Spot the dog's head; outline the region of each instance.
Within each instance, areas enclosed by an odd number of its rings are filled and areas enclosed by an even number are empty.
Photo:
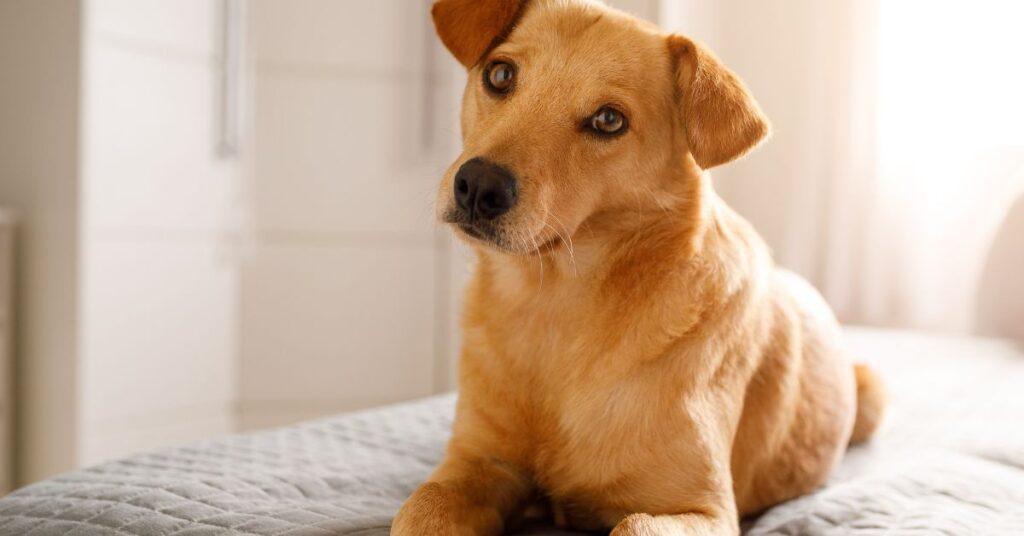
[[[700,171],[743,156],[769,133],[768,123],[743,84],[706,49],[685,37],[665,34],[653,26],[590,0],[436,0],[432,18],[442,41],[469,73],[462,109],[463,153],[449,169],[439,188],[438,216],[478,243],[512,253],[530,253],[557,245],[559,239],[573,235],[582,223],[604,214],[609,217],[686,202],[687,182],[700,181]]]

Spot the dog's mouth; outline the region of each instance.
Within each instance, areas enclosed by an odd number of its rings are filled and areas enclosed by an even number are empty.
[[[469,236],[478,240],[485,241],[493,240],[493,238],[489,236],[485,235],[484,231],[479,230],[474,226],[470,224],[460,223],[457,226],[462,232]]]
[[[502,241],[500,232],[496,225],[492,222],[472,220],[461,213],[457,211],[449,209],[443,215],[441,219],[443,223],[450,224],[465,236],[476,241],[487,244],[495,245],[500,247]]]
[[[510,239],[509,230],[488,221],[470,221],[456,212],[450,211],[445,214],[442,221],[453,226],[458,234],[465,236],[471,241],[507,253],[517,255],[534,255],[543,254],[554,250],[563,245],[563,240],[557,235],[549,237],[531,234],[530,232],[511,232],[512,236],[518,236],[517,240]]]
[[[518,255],[538,255],[550,252],[560,247],[563,241],[557,236],[548,238],[544,237],[537,237],[533,240],[528,241],[522,240],[516,243],[507,240],[501,232],[495,229],[483,228],[471,224],[460,223],[454,224],[461,233],[473,240],[503,252]]]
[[[457,229],[459,233],[470,239],[470,241],[479,243],[483,245],[507,252],[515,252],[515,248],[504,238],[504,234],[498,229],[491,225],[484,225],[476,223],[458,222],[449,222]]]

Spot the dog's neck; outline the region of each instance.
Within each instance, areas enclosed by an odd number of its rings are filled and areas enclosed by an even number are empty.
[[[674,196],[671,202],[659,205],[619,208],[596,213],[579,226],[577,231],[544,251],[524,255],[503,253],[488,248],[478,247],[478,269],[484,271],[517,293],[541,293],[559,288],[604,285],[609,278],[622,278],[625,274],[641,271],[652,274],[686,265],[703,253],[708,233],[720,231],[731,213],[714,191],[706,174],[689,182],[692,186]]]

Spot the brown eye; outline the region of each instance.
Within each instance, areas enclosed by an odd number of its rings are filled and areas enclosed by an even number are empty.
[[[627,119],[622,113],[615,109],[610,107],[604,107],[591,117],[588,125],[590,129],[599,134],[607,136],[614,136],[625,132],[628,125]]]
[[[514,85],[515,75],[515,68],[512,64],[505,62],[496,62],[489,65],[484,74],[485,84],[490,91],[500,94],[504,94],[510,91]]]

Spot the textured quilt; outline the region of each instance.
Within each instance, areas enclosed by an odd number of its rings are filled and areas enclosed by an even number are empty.
[[[269,535],[387,535],[390,521],[400,504],[441,458],[452,416],[454,395],[435,398],[137,456],[74,472],[21,489],[0,500],[0,535],[201,535],[224,534]],[[879,368],[888,382],[893,402],[890,417],[880,436],[868,445],[853,448],[828,485],[811,495],[778,506],[744,525],[750,535],[859,534],[1024,534],[1024,353],[1010,343],[851,329],[848,343],[858,356]],[[523,534],[564,534],[549,528],[537,527]]]

